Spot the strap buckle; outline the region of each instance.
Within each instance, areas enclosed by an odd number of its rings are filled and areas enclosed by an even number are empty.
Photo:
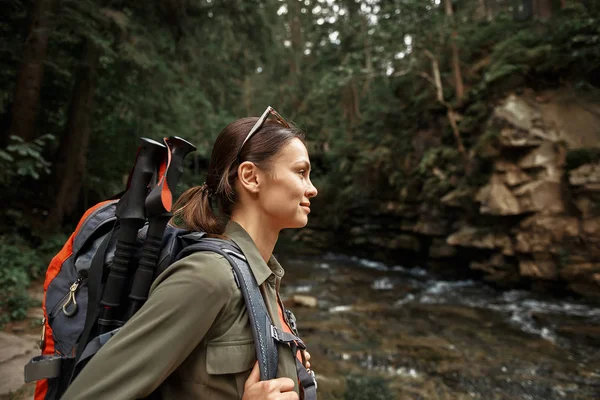
[[[281,335],[279,335],[279,331],[278,328],[273,325],[270,326],[271,333],[271,337],[277,341],[281,341],[282,339]]]
[[[318,386],[316,376],[313,370],[311,369],[307,369],[308,374],[310,375],[314,383],[315,389],[318,389]]]

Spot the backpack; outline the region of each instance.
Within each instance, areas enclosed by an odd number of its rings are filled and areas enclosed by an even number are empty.
[[[143,138],[124,194],[118,199],[105,200],[86,211],[74,231],[61,250],[51,261],[48,267],[44,284],[42,335],[39,343],[42,354],[31,359],[25,367],[25,382],[37,381],[34,400],[50,400],[59,399],[76,376],[96,353],[144,303],[153,280],[177,260],[198,251],[216,252],[229,261],[235,280],[243,295],[251,324],[260,371],[260,380],[276,378],[278,358],[276,342],[287,343],[295,354],[297,348],[304,349],[304,344],[294,328],[295,335],[282,331],[273,325],[258,286],[242,251],[231,241],[207,237],[205,232],[192,232],[166,224],[171,216],[171,189],[175,188],[182,171],[183,158],[195,147],[181,138],[172,137],[164,140],[165,145]],[[299,380],[304,392],[305,399],[316,399],[316,381],[313,372],[308,371],[295,357]],[[293,314],[285,309],[286,316],[292,318]],[[140,215],[140,197],[143,202]]]

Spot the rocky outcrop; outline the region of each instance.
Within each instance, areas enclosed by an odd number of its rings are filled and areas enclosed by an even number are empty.
[[[419,197],[419,190],[407,186],[400,194],[401,201],[384,203],[367,217],[351,220],[354,227],[335,238],[338,244],[348,243],[353,249],[367,246],[374,258],[382,253],[391,254],[395,264],[415,253],[437,270],[439,265],[466,265],[486,280],[504,286],[533,282],[566,288],[585,296],[600,298],[600,162],[587,160],[574,166],[567,161],[572,152],[600,145],[600,105],[585,102],[566,91],[537,93],[528,90],[522,94],[510,94],[495,107],[487,123],[487,137],[493,136],[494,140],[480,148],[481,155],[492,168],[483,185],[457,188],[434,200]]]
[[[557,116],[546,112],[549,106],[530,93],[522,96],[510,95],[495,110],[487,126],[500,132],[493,161],[493,170],[488,183],[479,190],[475,197],[481,216],[507,217],[514,216],[514,222],[497,225],[491,233],[489,225],[464,227],[447,237],[448,244],[465,248],[489,249],[491,253],[487,259],[471,262],[471,268],[483,272],[487,280],[496,281],[516,277],[537,281],[562,282],[571,290],[587,296],[600,297],[599,265],[600,259],[600,210],[598,206],[600,189],[600,164],[584,164],[571,171],[566,170],[566,153],[582,143],[581,132],[571,129],[569,124],[557,120]],[[588,131],[586,140],[594,140]],[[568,114],[557,112],[567,118]],[[600,125],[599,117],[595,129]]]

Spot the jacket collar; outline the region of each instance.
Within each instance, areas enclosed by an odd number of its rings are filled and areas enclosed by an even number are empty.
[[[227,224],[224,235],[229,238],[239,246],[247,259],[253,274],[259,286],[272,275],[272,274],[281,279],[284,274],[284,270],[272,254],[267,264],[263,259],[251,236],[246,232],[242,226],[235,222],[230,220]]]

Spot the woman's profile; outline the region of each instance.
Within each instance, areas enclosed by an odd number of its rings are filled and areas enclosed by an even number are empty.
[[[164,399],[298,399],[300,394],[295,358],[301,359],[310,368],[309,354],[293,354],[290,349],[279,349],[277,379],[260,381],[252,332],[242,294],[237,286],[228,261],[218,254],[202,252],[192,254],[174,263],[154,281],[147,302],[94,357],[68,388],[62,399],[137,399],[151,395]],[[318,194],[310,179],[310,162],[302,131],[288,124],[276,111],[269,107],[260,118],[244,118],[231,123],[220,132],[214,144],[205,183],[185,191],[176,204],[175,220],[183,227],[231,240],[242,250],[258,283],[272,321],[280,330],[289,331],[290,327],[278,292],[284,270],[272,254],[281,229],[303,227],[307,224],[311,199]],[[213,206],[219,207],[218,215],[213,212]]]

